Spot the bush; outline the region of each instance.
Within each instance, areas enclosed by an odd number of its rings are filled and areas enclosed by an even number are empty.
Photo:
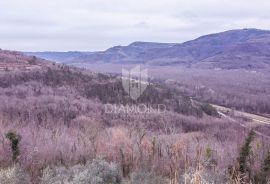
[[[102,160],[94,160],[90,163],[87,163],[87,164],[83,166],[81,165],[77,165],[70,168],[60,167],[50,168],[46,168],[43,173],[42,182],[40,183],[45,184],[56,184],[60,183],[71,184],[118,184],[121,182],[120,177],[119,171],[116,165],[114,164],[107,163],[106,161]]]
[[[198,170],[193,169],[195,168],[190,168],[189,171],[184,174],[180,176],[180,183],[189,183],[193,184],[197,183],[208,184],[223,184],[227,183],[226,180],[225,176],[218,173],[210,170],[203,170],[205,169]]]
[[[0,183],[3,184],[29,184],[31,183],[30,178],[30,176],[25,172],[24,171],[21,167],[17,166],[13,166],[13,167],[6,168],[4,169],[0,169]]]
[[[167,184],[168,182],[168,181],[160,176],[156,176],[156,175],[150,172],[146,172],[140,171],[141,172],[136,172],[131,175],[131,180],[126,182],[126,183],[123,184]]]
[[[210,116],[218,117],[219,115],[216,109],[211,105],[207,103],[205,103],[201,105],[201,108],[203,112]]]
[[[268,176],[269,178],[270,168],[270,152],[268,151],[266,158],[265,158],[263,163],[262,166],[261,171],[256,175],[254,179],[255,179],[255,183],[260,184],[268,183],[267,182],[268,177],[267,179]]]

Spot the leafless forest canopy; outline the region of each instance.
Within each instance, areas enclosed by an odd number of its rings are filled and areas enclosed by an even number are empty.
[[[245,118],[235,117],[238,122],[233,122],[228,118],[220,116],[217,111],[209,103],[222,105],[244,111],[265,115],[270,114],[269,75],[266,71],[218,71],[181,69],[163,68],[153,68],[152,73],[154,77],[167,71],[166,78],[156,78],[143,94],[135,103],[124,91],[119,76],[96,73],[89,70],[51,63],[15,52],[1,51],[0,92],[0,183],[48,183],[133,184],[168,184],[197,183],[239,183],[244,182],[263,183],[267,181],[269,173],[269,156],[268,147],[270,132],[269,125],[253,125],[254,131],[262,133],[264,137],[249,130],[249,122]],[[154,107],[158,104],[165,104],[168,111],[161,113],[125,113],[109,114],[104,111],[107,103],[119,105],[133,105],[146,104]]]

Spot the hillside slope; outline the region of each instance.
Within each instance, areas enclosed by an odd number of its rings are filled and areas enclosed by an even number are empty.
[[[234,30],[203,36],[193,40],[179,44],[152,43],[146,42],[135,42],[127,46],[117,46],[101,52],[76,52],[56,53],[52,52],[38,53],[26,53],[30,55],[34,55],[48,59],[56,60],[60,62],[72,64],[101,63],[135,64],[165,65],[182,65],[190,67],[203,68],[212,68],[235,69],[243,68],[248,69],[269,68],[270,52],[270,31],[267,31],[255,29],[243,29],[241,30]]]
[[[96,101],[102,104],[108,103],[121,105],[134,104],[136,105],[141,104],[153,105],[162,104],[166,105],[167,110],[186,115],[192,115],[198,117],[202,117],[204,109],[199,104],[195,105],[191,103],[190,99],[182,94],[170,88],[163,83],[151,83],[137,101],[133,101],[124,90],[121,79],[119,76],[106,75],[92,72],[88,70],[82,69],[54,63],[30,56],[26,56],[19,52],[0,51],[1,60],[0,61],[0,65],[7,69],[0,71],[0,87],[5,88],[9,88],[13,86],[20,86],[26,90],[34,83],[38,83],[40,87],[38,88],[66,88],[66,91],[62,95],[76,94],[78,97]],[[27,93],[22,96],[28,97]]]
[[[21,64],[29,66],[28,59],[34,59],[41,67],[28,70],[24,68],[16,67],[0,71],[0,153],[0,164],[6,168],[19,167],[32,183],[38,184],[56,182],[65,183],[80,175],[79,179],[91,181],[92,175],[85,173],[91,170],[95,179],[101,169],[101,177],[106,178],[102,173],[116,173],[121,184],[136,172],[144,172],[151,169],[152,174],[149,178],[158,178],[153,183],[160,180],[163,176],[166,182],[171,176],[175,177],[175,172],[170,169],[175,167],[175,163],[191,163],[188,169],[192,170],[204,161],[198,160],[198,155],[201,155],[203,160],[210,157],[203,155],[203,150],[215,149],[213,156],[215,166],[223,173],[228,170],[232,160],[237,158],[239,145],[243,140],[247,131],[238,124],[216,116],[216,110],[208,104],[202,104],[184,95],[173,85],[169,86],[161,82],[151,81],[151,84],[137,101],[133,101],[123,89],[120,77],[91,72],[87,70],[53,63],[18,53],[0,50],[0,54],[7,54],[0,61],[3,66],[10,65],[13,61],[15,66]],[[115,105],[117,109],[132,105],[138,108],[140,103],[155,109],[155,104],[162,104],[166,106],[167,111],[159,112],[126,112],[122,110],[115,113],[106,111],[106,104]],[[98,158],[103,158],[105,163],[115,163],[121,172],[108,171],[97,165],[98,170],[95,170],[96,166],[86,167]],[[16,138],[16,155],[14,156],[14,147],[8,139],[9,134]],[[217,183],[226,183],[226,175],[214,173],[219,178]],[[176,170],[180,170],[179,177],[185,174],[183,164],[177,164]],[[204,168],[210,168],[210,165],[205,162]],[[10,60],[6,59],[19,57],[19,60]],[[73,175],[69,169],[76,169]],[[18,174],[14,172],[14,178],[18,178]],[[58,177],[58,171],[64,176]],[[267,128],[264,134],[268,134],[269,130]],[[205,169],[206,174],[211,173]],[[79,183],[77,178],[74,183]],[[107,181],[111,182],[110,177]]]

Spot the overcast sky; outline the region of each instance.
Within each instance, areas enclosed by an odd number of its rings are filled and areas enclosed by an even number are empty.
[[[205,34],[218,32],[232,29],[249,28],[270,29],[270,0],[41,0],[0,0],[0,48],[5,49],[28,51],[66,51],[73,50],[90,51],[103,50],[116,45],[126,45],[134,41],[173,42],[180,43],[197,37]]]

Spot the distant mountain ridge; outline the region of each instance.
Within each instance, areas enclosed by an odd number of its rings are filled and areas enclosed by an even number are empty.
[[[255,29],[243,29],[239,30],[233,30],[202,36],[196,39],[182,43],[165,43],[143,42],[134,42],[127,46],[116,46],[100,52],[36,52],[26,53],[26,54],[69,64],[102,63],[134,64],[165,65],[181,65],[198,68],[212,68],[235,69],[242,68],[246,69],[261,68],[265,68],[270,66],[270,31]]]

